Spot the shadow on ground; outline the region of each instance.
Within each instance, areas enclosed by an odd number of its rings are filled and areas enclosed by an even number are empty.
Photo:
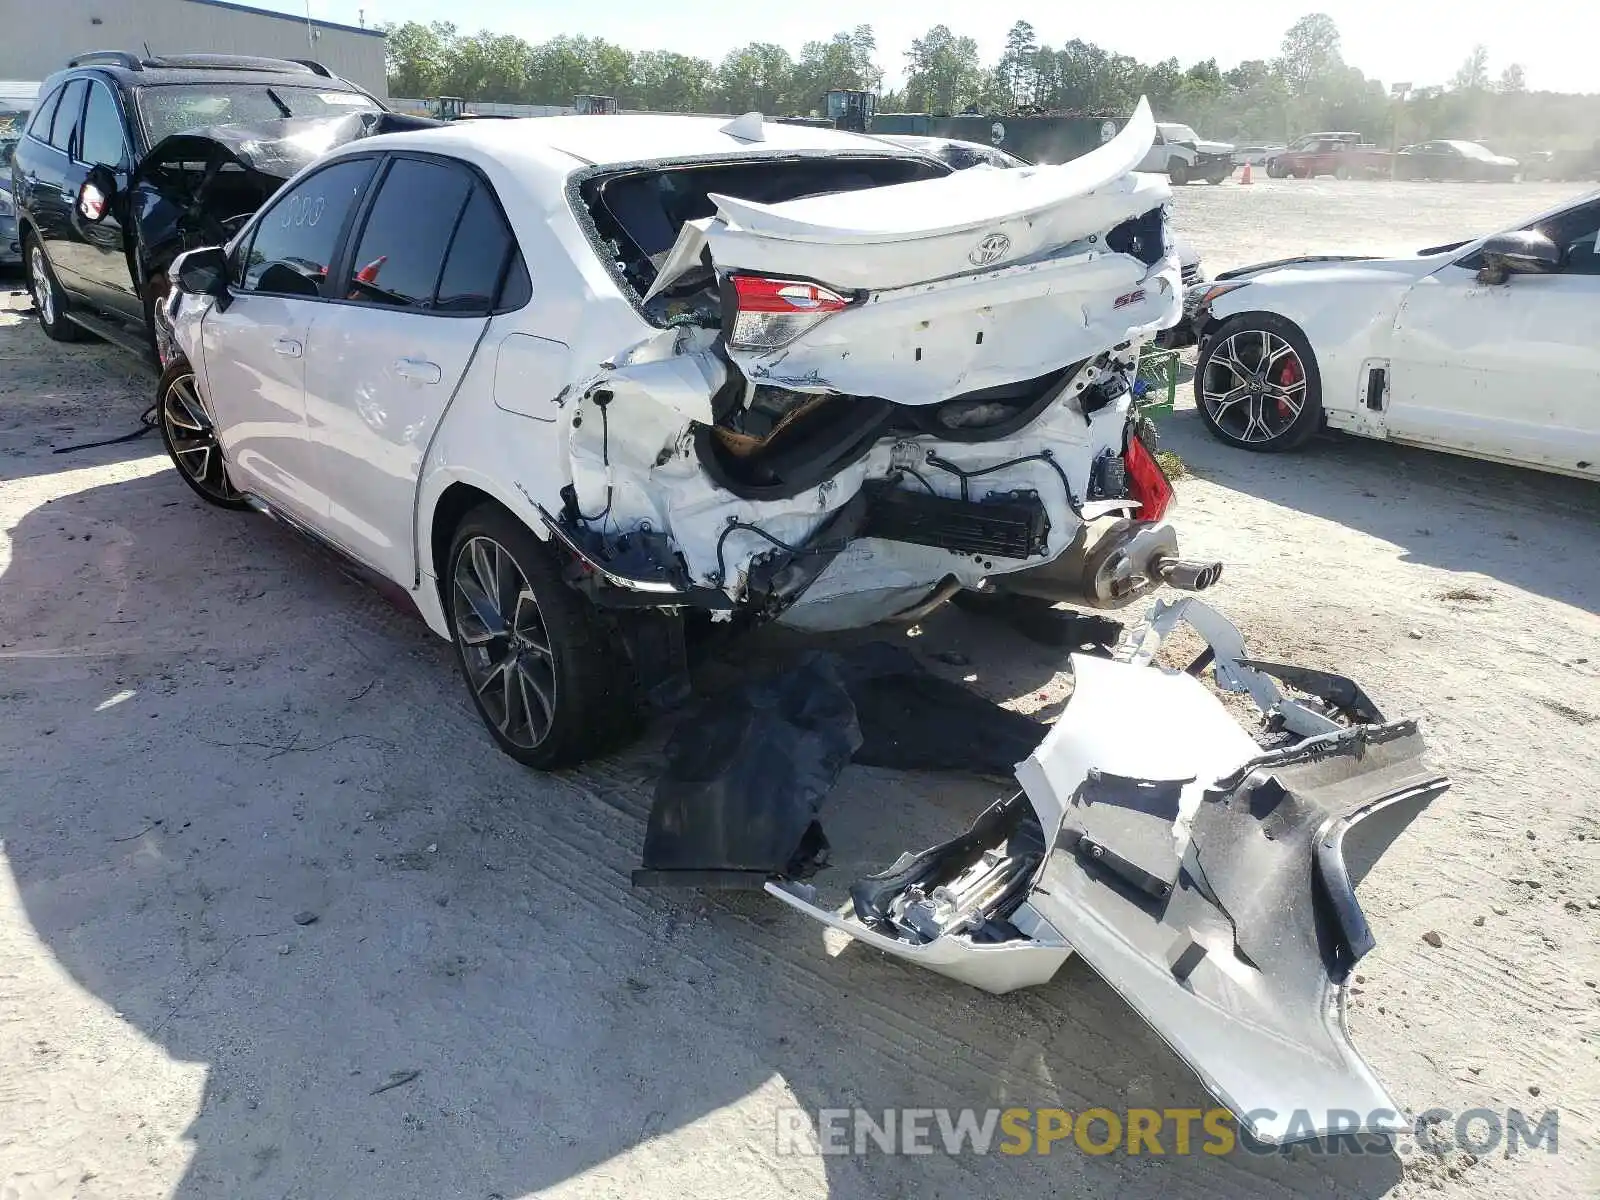
[[[993,998],[853,947],[834,953],[810,923],[762,897],[631,891],[660,737],[578,773],[536,776],[493,752],[466,701],[447,648],[272,524],[199,506],[170,470],[139,479],[70,493],[21,515],[0,587],[0,650],[7,678],[0,741],[0,831],[29,924],[73,979],[173,1059],[206,1068],[178,1197],[514,1196],[559,1185],[632,1195],[828,1193],[839,1196],[1285,1194],[1380,1195],[1400,1179],[1394,1156],[1091,1157],[1069,1148],[1039,1156],[777,1158],[774,1152],[779,1107],[1212,1106],[1195,1078],[1092,972],[1073,961],[1049,987]],[[851,769],[823,815],[834,830],[861,836],[836,871],[877,864],[961,826],[997,793],[994,784]],[[1037,648],[993,639],[956,613],[928,629],[1006,661],[985,677],[995,688],[1038,685]],[[86,1131],[111,1196],[121,1133]],[[92,1112],[97,1083],[83,1077],[77,1107]]]

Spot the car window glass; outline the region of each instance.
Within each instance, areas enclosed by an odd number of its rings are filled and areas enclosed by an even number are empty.
[[[126,165],[127,154],[120,114],[109,90],[102,85],[96,84],[90,87],[88,104],[83,121],[83,133],[78,157],[85,163],[120,168]]]
[[[312,297],[319,295],[345,221],[363,190],[374,166],[371,159],[355,159],[336,163],[309,176],[293,188],[277,196],[258,221],[244,261],[243,290]]]
[[[347,299],[400,307],[432,309],[442,270],[446,251],[474,182],[464,170],[438,163],[409,159],[395,160],[380,186],[353,256]]]
[[[1565,270],[1570,274],[1600,275],[1600,246],[1597,246],[1597,231],[1592,229],[1570,243],[1566,249],[1566,261]]]
[[[56,112],[49,141],[50,145],[57,149],[65,151],[69,148],[69,141],[82,108],[86,83],[81,78],[70,81],[65,87],[62,99]]]
[[[438,289],[436,310],[452,312],[487,312],[493,309],[507,257],[513,246],[512,235],[487,187],[480,183],[475,187],[459,222],[448,252]]]
[[[34,137],[47,142],[55,110],[63,89],[57,87],[38,108],[28,127],[28,132]]]

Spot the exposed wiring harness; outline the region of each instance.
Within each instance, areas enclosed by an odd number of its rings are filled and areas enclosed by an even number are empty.
[[[960,483],[960,496],[963,501],[970,501],[969,480],[991,474],[1026,462],[1043,461],[1054,471],[1062,485],[1068,505],[1073,513],[1082,519],[1082,509],[1065,472],[1049,449],[1033,454],[1019,457],[976,470],[966,471],[930,450],[925,461],[930,465],[957,476]]]
[[[779,549],[796,556],[839,553],[849,545],[847,541],[825,543],[817,546],[795,546],[783,541],[758,526],[735,517],[730,517],[716,544],[717,571],[714,583],[719,586],[725,584],[727,577],[724,549],[726,540],[733,532],[741,530],[755,534]]]
[[[609,391],[601,390],[594,393],[593,400],[600,413],[602,424],[602,458],[607,480],[605,506],[599,513],[591,516],[581,512],[574,499],[573,510],[577,518],[587,523],[603,521],[610,513],[612,509],[614,488],[610,481],[608,408],[612,395]]]

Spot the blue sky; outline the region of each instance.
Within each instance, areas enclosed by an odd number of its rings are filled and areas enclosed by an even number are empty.
[[[537,41],[562,33],[598,35],[635,49],[660,48],[717,59],[730,48],[755,40],[776,42],[791,49],[857,22],[873,24],[879,43],[878,62],[897,80],[909,42],[937,22],[977,39],[986,61],[997,57],[1007,29],[1017,18],[1032,22],[1042,42],[1060,44],[1075,36],[1151,62],[1175,55],[1183,64],[1214,56],[1225,69],[1243,59],[1271,57],[1288,25],[1305,11],[1325,11],[1342,31],[1345,59],[1388,84],[1402,79],[1417,85],[1446,82],[1477,41],[1488,45],[1492,76],[1512,61],[1523,64],[1530,88],[1600,92],[1600,8],[1590,0],[1454,0],[1326,0],[1284,5],[1263,0],[1144,0],[1140,5],[1023,0],[990,9],[967,0],[887,0],[856,6],[735,0],[602,0],[590,6],[552,0],[310,0],[312,16],[348,24],[386,22],[452,20],[465,31],[487,28]],[[262,7],[304,15],[306,0],[245,0]]]

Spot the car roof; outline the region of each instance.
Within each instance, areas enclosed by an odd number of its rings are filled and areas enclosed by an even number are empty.
[[[375,139],[397,148],[450,150],[468,148],[489,156],[547,146],[589,165],[604,166],[678,158],[746,156],[776,156],[795,153],[863,153],[909,155],[909,150],[866,135],[774,122],[762,123],[762,141],[749,141],[725,132],[733,118],[659,114],[540,116],[513,120],[457,122],[437,129],[394,134]]]
[[[83,63],[52,74],[39,87],[41,95],[65,78],[92,75],[108,79],[126,87],[166,86],[185,84],[246,83],[267,86],[286,86],[309,87],[327,91],[363,92],[358,86],[337,76],[325,75],[285,62],[281,69],[227,66],[224,56],[217,56],[217,63],[202,66],[172,65],[146,65],[137,70],[111,62],[100,61]],[[270,60],[254,60],[264,64]]]

